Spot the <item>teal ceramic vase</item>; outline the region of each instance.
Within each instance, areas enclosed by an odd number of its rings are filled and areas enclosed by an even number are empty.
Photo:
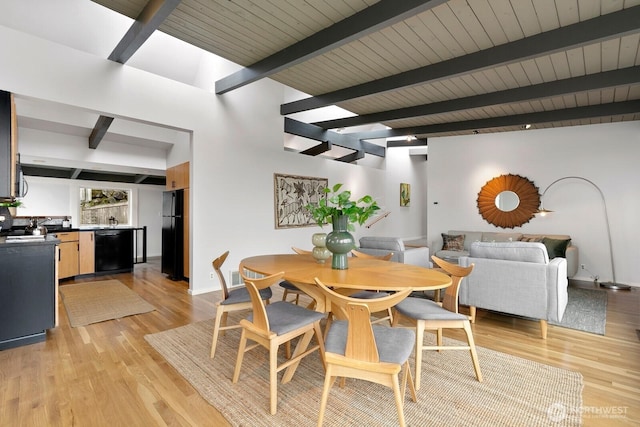
[[[335,269],[343,270],[348,268],[348,253],[355,248],[355,239],[348,231],[348,216],[344,215],[332,217],[333,229],[327,236],[326,241],[326,248],[333,254],[332,261],[332,268]]]

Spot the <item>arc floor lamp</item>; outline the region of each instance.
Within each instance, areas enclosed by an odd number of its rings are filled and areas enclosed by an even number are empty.
[[[603,206],[609,247],[610,258],[612,273],[612,282],[600,283],[600,286],[608,289],[629,290],[631,286],[623,284],[618,284],[616,280],[613,251],[610,228],[606,204],[604,195],[602,191],[595,183],[588,179],[577,176],[568,176],[557,179],[547,186],[543,192],[540,199],[540,209],[536,212],[542,216],[543,216],[554,211],[552,211],[544,208],[544,197],[547,191],[555,184],[561,181],[572,179],[580,180],[588,183],[594,187],[599,192]]]

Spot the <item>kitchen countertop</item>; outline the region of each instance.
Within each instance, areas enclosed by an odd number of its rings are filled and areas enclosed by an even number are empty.
[[[19,244],[23,245],[26,243],[45,243],[49,241],[53,241],[57,242],[56,233],[77,232],[102,231],[103,230],[134,230],[136,227],[128,226],[119,226],[115,227],[103,226],[96,226],[94,227],[83,227],[79,228],[69,227],[70,228],[55,227],[51,228],[47,227],[47,233],[44,240],[26,238],[15,241],[8,241],[7,237],[12,236],[26,236],[24,227],[14,227],[10,230],[4,230],[0,231],[0,244]]]
[[[33,245],[54,244],[58,244],[60,241],[54,236],[48,234],[41,239],[37,239],[36,236],[29,236],[33,238],[22,238],[22,236],[17,236],[21,238],[16,239],[12,239],[12,236],[8,236],[6,235],[0,236],[0,245],[7,246],[20,245],[18,246]]]

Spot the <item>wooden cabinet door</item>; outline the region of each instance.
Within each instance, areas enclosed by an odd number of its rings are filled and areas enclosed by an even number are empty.
[[[65,278],[74,276],[79,274],[79,268],[78,253],[79,245],[78,241],[69,241],[67,242],[61,242],[59,246],[60,249],[59,254],[59,278]]]
[[[167,169],[166,174],[166,189],[169,190],[184,189],[189,187],[189,162],[186,162]]]
[[[95,273],[95,248],[94,231],[81,231],[79,234],[79,274],[88,274]]]
[[[176,181],[176,169],[173,167],[167,169],[166,174],[166,189],[169,190],[173,190],[175,189]]]
[[[189,188],[189,161],[184,163],[176,166],[177,171],[176,172],[176,180],[178,184],[178,189],[184,189]]]

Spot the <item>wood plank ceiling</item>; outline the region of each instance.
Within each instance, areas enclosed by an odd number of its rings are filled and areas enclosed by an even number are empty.
[[[449,0],[415,1],[379,0],[182,0],[159,26],[159,30],[245,67],[236,77],[251,76],[241,85],[259,78],[268,77],[308,94],[311,98],[281,106],[282,114],[287,114],[328,105],[336,105],[357,114],[355,118],[314,123],[323,131],[370,123],[383,123],[391,130],[354,134],[355,140],[411,135],[421,137],[518,130],[530,123],[538,129],[640,119],[640,0]],[[92,0],[133,19],[138,18],[148,2],[162,4],[161,0]],[[314,52],[308,51],[296,57],[296,52],[306,46],[316,46]],[[217,92],[223,93],[227,78],[216,83]],[[354,28],[363,23],[373,26],[367,30]]]

